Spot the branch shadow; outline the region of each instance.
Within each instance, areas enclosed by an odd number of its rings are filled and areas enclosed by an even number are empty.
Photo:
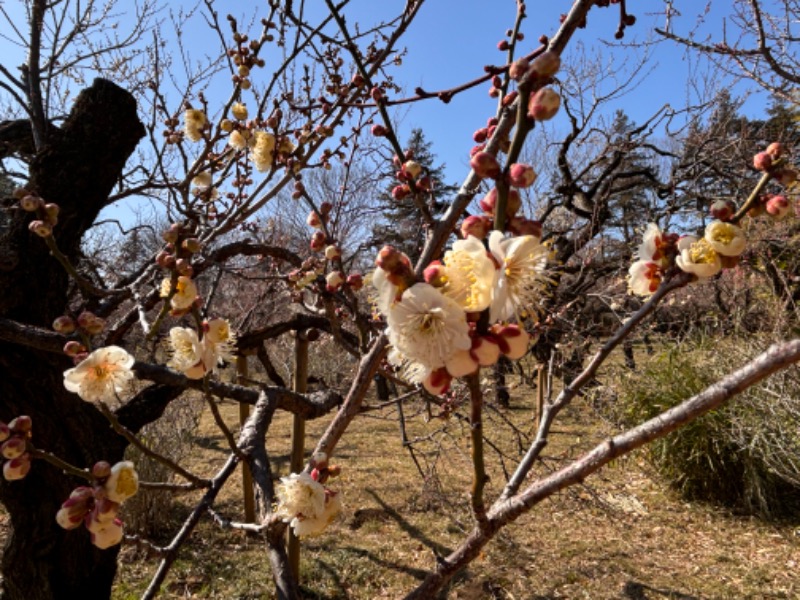
[[[671,600],[702,600],[697,596],[686,594],[673,590],[655,588],[640,582],[632,581],[627,581],[623,589],[623,597],[632,600],[652,600],[655,598],[667,598]]]

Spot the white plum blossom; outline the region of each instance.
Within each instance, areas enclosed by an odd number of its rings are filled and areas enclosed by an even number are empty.
[[[454,242],[452,249],[444,254],[445,277],[444,294],[454,300],[467,312],[479,312],[489,307],[492,300],[497,270],[493,261],[488,255],[483,243],[474,236],[469,236],[465,239]]]
[[[742,230],[737,226],[729,223],[716,220],[708,224],[705,230],[704,238],[717,254],[724,256],[733,257],[738,256],[744,251],[746,244],[746,239]]]
[[[500,266],[494,294],[490,309],[490,322],[503,321],[517,318],[540,302],[544,288],[548,281],[545,273],[549,252],[536,236],[530,235],[506,238],[498,231],[493,231],[489,238],[489,248]]]
[[[175,292],[170,300],[171,308],[177,311],[184,311],[190,309],[194,303],[198,295],[198,291],[196,285],[190,277],[182,275],[178,277],[175,286]],[[160,290],[160,296],[165,298],[168,297],[172,289],[172,283],[169,278],[165,278],[162,282]]]
[[[172,352],[171,358],[166,365],[182,373],[191,379],[200,379],[206,374],[209,357],[205,355],[206,351],[195,330],[181,327],[173,327],[169,334],[169,341]]]
[[[458,350],[470,349],[471,345],[469,330],[464,311],[454,300],[441,294],[437,289],[427,283],[416,283],[403,293],[401,299],[390,308],[387,315],[389,341],[399,353],[412,362],[417,363],[429,372],[444,365],[447,358]]]
[[[637,295],[644,296],[651,296],[658,288],[662,279],[662,272],[660,264],[651,260],[642,259],[635,262],[630,266],[628,274],[628,285],[630,292]]]
[[[649,223],[643,235],[643,240],[635,253],[638,260],[643,261],[650,261],[658,263],[660,266],[664,266],[665,255],[663,251],[664,246],[666,245],[663,234],[659,227],[654,223]]]
[[[676,258],[676,263],[679,268],[685,272],[695,275],[700,280],[711,277],[719,273],[722,268],[721,260],[718,254],[707,240],[704,237],[699,239],[693,236],[685,236],[678,240],[677,247],[679,254]]]
[[[282,520],[289,523],[298,537],[321,533],[335,518],[341,507],[341,500],[338,495],[328,490],[306,472],[292,474],[282,478],[276,487],[276,493],[278,504],[275,514]]]
[[[117,346],[107,346],[94,351],[74,368],[69,369],[64,372],[64,385],[68,391],[76,393],[84,400],[90,402],[96,402],[113,400],[116,395],[123,392],[134,375],[131,369],[135,360],[127,351]]]

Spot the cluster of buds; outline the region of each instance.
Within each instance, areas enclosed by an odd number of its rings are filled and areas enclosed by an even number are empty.
[[[24,478],[31,469],[31,456],[28,450],[28,441],[31,437],[32,421],[30,417],[25,415],[14,418],[8,425],[0,421],[0,454],[4,460],[3,465],[3,476],[8,482]]]
[[[228,50],[228,55],[233,61],[237,69],[237,73],[233,75],[232,79],[234,83],[244,90],[250,89],[251,86],[250,75],[251,70],[256,67],[265,67],[265,61],[257,56],[263,42],[258,40],[250,40],[247,35],[235,31],[233,35],[233,39],[236,45],[232,48]],[[266,21],[262,21],[266,29],[272,29],[276,27],[275,23]],[[270,34],[264,36],[263,41],[271,41],[275,38]],[[229,16],[229,20],[235,29],[236,23],[234,19]]]
[[[13,197],[18,200],[20,208],[27,212],[35,213],[35,218],[28,225],[30,231],[41,237],[48,237],[52,235],[53,229],[58,222],[58,217],[60,210],[59,206],[54,203],[47,203],[38,195],[25,188],[16,188],[13,193]]]
[[[474,323],[470,323],[470,330],[471,348],[462,350],[458,350],[451,355],[443,367],[436,369],[423,382],[423,386],[430,394],[441,395],[448,391],[453,379],[473,374],[481,367],[488,367],[497,363],[501,355],[511,360],[518,360],[526,354],[531,340],[530,334],[516,324],[493,324],[487,333],[479,334]]]
[[[81,486],[73,490],[56,515],[56,521],[63,528],[69,530],[78,528],[82,523],[90,533],[92,544],[101,549],[106,549],[121,543],[123,536],[123,523],[118,517],[120,506],[124,501],[137,493],[139,487],[137,474],[132,463],[127,461],[117,463],[112,467],[108,462],[102,461],[95,464],[92,469],[93,486]]]
[[[81,339],[85,340],[89,338],[101,334],[105,328],[107,322],[90,311],[82,311],[75,320],[70,315],[63,315],[56,318],[53,322],[52,327],[54,331],[67,336],[78,333]],[[72,358],[76,364],[85,359],[88,354],[88,349],[85,344],[77,340],[69,340],[64,347],[64,353]]]
[[[156,256],[156,264],[172,273],[162,281],[160,295],[164,298],[169,298],[173,316],[179,316],[187,313],[200,301],[197,288],[192,278],[194,270],[191,264],[191,256],[201,251],[201,244],[190,229],[179,223],[172,223],[169,228],[162,233],[162,238],[165,242],[165,247]]]
[[[392,188],[391,194],[393,199],[397,201],[402,201],[414,191],[428,193],[432,191],[434,187],[434,182],[429,175],[424,173],[424,170],[421,164],[413,160],[413,150],[409,149],[405,151],[405,161],[396,155],[393,158],[393,164],[396,169],[395,176],[399,183]]]
[[[798,180],[798,172],[796,168],[790,164],[787,164],[785,159],[786,151],[785,145],[779,142],[773,142],[763,151],[756,154],[753,159],[753,165],[757,170],[768,174],[784,186],[791,186]]]

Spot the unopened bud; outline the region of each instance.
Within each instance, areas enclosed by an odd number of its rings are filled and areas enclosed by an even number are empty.
[[[760,152],[753,156],[753,164],[756,169],[760,171],[765,172],[772,168],[773,159],[772,155],[766,152]]]
[[[43,238],[52,236],[52,225],[44,221],[40,220],[35,220],[30,222],[28,227],[31,232]]]
[[[461,227],[461,232],[464,238],[466,238],[471,235],[480,240],[485,239],[492,226],[492,222],[488,217],[471,215],[463,220]]]
[[[524,58],[520,58],[512,63],[509,68],[509,77],[514,80],[519,81],[525,74],[529,70],[530,64],[528,60]]]
[[[728,221],[735,213],[735,206],[731,201],[725,200],[719,200],[712,203],[710,207],[710,215],[715,219],[722,221]]]
[[[200,241],[196,238],[186,238],[182,243],[182,247],[186,250],[191,253],[198,253],[201,249],[201,245]]]
[[[52,327],[58,333],[66,335],[74,332],[76,328],[76,324],[74,320],[70,317],[66,315],[62,315],[54,320]]]
[[[551,88],[547,87],[541,89],[534,94],[530,99],[528,107],[528,116],[538,121],[543,121],[551,119],[559,111],[561,100],[559,94]]]
[[[8,428],[13,432],[19,434],[25,434],[31,431],[32,427],[32,418],[27,415],[20,415],[13,419],[8,423]]]
[[[530,67],[531,73],[541,78],[551,77],[557,73],[560,68],[561,63],[561,59],[559,55],[552,51],[546,51],[534,59]]]
[[[25,195],[19,200],[20,206],[22,209],[28,212],[34,212],[44,205],[43,199],[35,195]]]
[[[785,154],[786,150],[785,145],[779,142],[774,142],[769,144],[765,152],[770,155],[773,159],[777,159],[781,157]]]
[[[441,287],[445,285],[447,281],[446,273],[446,269],[440,261],[434,261],[424,269],[423,275],[425,282],[435,287]]]
[[[26,450],[26,442],[23,438],[17,437],[11,437],[0,445],[0,454],[7,459],[12,459],[21,456]]]
[[[325,248],[326,244],[326,238],[325,234],[321,231],[317,231],[311,236],[310,243],[310,248],[312,251],[319,252]]]
[[[526,188],[530,186],[535,182],[537,175],[532,166],[524,163],[514,163],[509,168],[509,183],[514,186],[520,188]]]
[[[774,195],[767,200],[765,207],[767,213],[776,219],[780,220],[784,218],[789,214],[791,207],[786,197],[781,195]]]
[[[416,179],[422,171],[421,165],[415,161],[409,160],[404,163],[403,169],[411,178]]]
[[[92,476],[97,479],[104,479],[108,477],[111,473],[111,465],[106,461],[99,461],[93,465],[92,470]]]
[[[364,283],[363,276],[359,273],[355,273],[348,275],[346,282],[353,291],[357,291],[362,288]]]
[[[327,260],[333,260],[337,259],[341,257],[341,251],[338,246],[334,245],[328,245],[325,249],[324,255]]]
[[[345,280],[342,271],[334,271],[327,274],[326,279],[326,288],[328,292],[333,293],[340,289]]]
[[[63,349],[64,353],[69,356],[74,357],[86,352],[87,348],[79,342],[73,340],[66,343]]]
[[[371,131],[372,135],[379,137],[384,137],[387,133],[386,127],[380,124],[376,124],[372,126]]]
[[[496,157],[488,152],[482,151],[472,156],[470,162],[470,166],[479,177],[496,179],[500,175],[501,169]]]

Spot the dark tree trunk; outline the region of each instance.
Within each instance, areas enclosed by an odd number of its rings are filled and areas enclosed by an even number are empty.
[[[91,87],[81,93],[61,129],[49,129],[45,145],[31,160],[29,188],[60,207],[59,223],[53,231],[61,250],[76,263],[82,237],[102,209],[127,160],[145,132],[136,114],[136,103],[130,94],[106,80],[96,80]],[[8,600],[108,598],[116,569],[116,550],[94,549],[85,530],[64,531],[55,522],[55,513],[73,488],[83,482],[68,478],[51,465],[36,460],[28,476],[20,481],[0,483],[0,500],[9,512],[12,530],[4,547],[2,561],[2,597]],[[94,406],[65,391],[62,372],[72,365],[68,358],[10,344],[0,344],[0,420],[7,421],[22,413],[33,417],[33,445],[53,452],[78,467],[89,467],[98,460],[118,461],[123,454],[126,442],[116,435]],[[0,215],[0,291],[0,316],[45,328],[67,310],[68,279],[60,265],[50,256],[44,241],[28,231],[29,214],[13,209],[13,200],[4,199],[4,209]]]

